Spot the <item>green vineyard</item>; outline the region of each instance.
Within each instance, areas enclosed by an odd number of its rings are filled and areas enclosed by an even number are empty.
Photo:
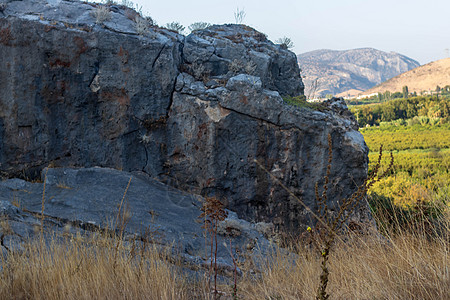
[[[380,146],[383,145],[383,166],[387,167],[390,158],[388,153],[392,152],[394,159],[394,168],[392,172],[375,184],[370,192],[371,197],[386,199],[403,208],[412,210],[421,205],[425,205],[442,208],[450,205],[450,125],[447,118],[441,118],[437,124],[411,122],[419,117],[414,115],[413,119],[399,120],[388,120],[376,126],[367,126],[360,129],[370,150],[369,156],[370,164],[369,169],[375,165],[378,158]],[[383,111],[385,105],[396,107],[391,103],[387,104],[378,104],[376,111]],[[448,107],[448,100],[440,99],[440,107]],[[423,98],[424,102],[431,103],[430,98]],[[426,107],[418,101],[417,105]],[[399,103],[407,101],[403,99]],[[382,116],[378,119],[386,119]],[[353,111],[358,108],[352,107]]]

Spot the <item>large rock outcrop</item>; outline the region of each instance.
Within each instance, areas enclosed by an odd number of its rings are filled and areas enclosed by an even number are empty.
[[[127,171],[141,171],[181,189],[201,195],[215,195],[223,198],[228,207],[247,220],[272,222],[283,229],[293,230],[310,221],[310,217],[296,197],[309,206],[314,207],[314,184],[322,181],[326,168],[328,156],[327,136],[331,134],[333,142],[333,163],[329,196],[331,210],[340,198],[349,196],[367,174],[367,147],[344,103],[332,101],[318,110],[286,104],[281,96],[297,96],[303,94],[303,85],[294,54],[267,40],[264,35],[244,25],[221,25],[194,32],[186,37],[164,29],[152,27],[138,35],[135,16],[126,7],[110,6],[110,19],[98,25],[93,15],[97,5],[71,1],[9,1],[0,16],[0,168],[4,176],[13,176],[34,168],[41,169],[51,163],[55,166],[110,167]],[[290,188],[288,193],[277,181]]]

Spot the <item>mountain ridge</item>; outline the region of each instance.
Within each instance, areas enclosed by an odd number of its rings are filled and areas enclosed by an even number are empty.
[[[302,77],[305,84],[305,94],[310,98],[331,94],[335,95],[349,90],[364,91],[373,87],[395,76],[404,72],[420,66],[418,62],[402,54],[394,52],[386,52],[371,48],[357,48],[359,49],[341,50],[336,50],[320,49],[296,55],[302,72]]]

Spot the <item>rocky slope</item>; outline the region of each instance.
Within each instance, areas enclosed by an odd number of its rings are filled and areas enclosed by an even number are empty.
[[[403,86],[408,86],[409,92],[416,92],[420,94],[422,92],[435,91],[437,86],[444,87],[450,85],[450,58],[447,58],[432,62],[401,74],[366,91],[362,94],[381,93],[386,91],[395,92],[402,92]]]
[[[329,94],[336,95],[343,93],[344,96],[348,90],[352,95],[357,91],[364,91],[397,75],[419,66],[418,62],[403,55],[393,52],[389,53],[370,48],[363,48],[342,51],[330,50],[317,50],[297,55],[306,89],[305,94],[312,97],[316,96]],[[316,89],[313,88],[313,84],[316,79],[318,80],[318,85]]]
[[[367,173],[367,148],[354,120],[342,102],[332,101],[320,111],[286,105],[281,96],[303,94],[303,86],[295,55],[267,40],[264,35],[245,25],[223,25],[197,31],[186,37],[165,29],[154,27],[144,28],[137,26],[139,18],[124,6],[108,6],[109,16],[100,22],[95,16],[99,6],[75,1],[2,1],[7,4],[0,17],[0,170],[6,178],[41,170],[45,166],[108,167],[129,171],[141,171],[152,177],[184,191],[205,196],[214,195],[224,200],[228,208],[247,220],[271,222],[281,229],[294,231],[311,221],[311,216],[295,197],[314,208],[314,184],[323,180],[328,157],[327,136],[331,134],[333,142],[333,164],[328,195],[330,210],[339,204],[334,200],[349,196],[358,184],[362,183]],[[279,181],[288,187],[289,192],[282,188]]]

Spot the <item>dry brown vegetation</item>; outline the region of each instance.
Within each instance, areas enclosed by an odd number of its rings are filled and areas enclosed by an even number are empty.
[[[450,227],[446,226],[447,236],[431,239],[424,234],[419,234],[406,230],[394,235],[377,238],[372,237],[350,236],[346,244],[341,243],[336,246],[330,257],[330,281],[328,285],[328,290],[331,299],[447,299],[450,294],[450,259],[448,231]],[[320,258],[311,254],[309,250],[303,249],[295,265],[285,257],[275,254],[274,259],[266,265],[260,279],[256,281],[244,280],[239,285],[245,299],[314,299],[318,283],[318,270],[320,270]]]
[[[24,246],[22,251],[13,252],[2,258],[0,276],[0,299],[212,299],[214,295],[207,292],[207,282],[182,272],[178,264],[171,261],[164,251],[148,244],[145,249],[121,242],[117,244],[113,239],[97,234],[86,236],[76,234],[52,239],[51,243],[44,245],[39,239]],[[429,226],[410,228],[395,231],[387,231],[386,236],[364,236],[353,234],[348,235],[346,243],[338,242],[329,258],[330,279],[328,290],[331,299],[447,299],[450,294],[450,258],[449,215],[440,221],[446,226],[440,228],[439,235],[433,233]],[[279,253],[260,258],[261,270],[255,274],[247,266],[241,266],[244,274],[238,281],[238,299],[314,299],[319,281],[320,258],[312,248],[301,242],[293,250],[300,254],[295,260]],[[221,285],[218,289],[225,295],[220,299],[232,299],[232,286]]]
[[[137,253],[133,253],[132,246],[120,243],[118,247],[114,240],[96,235],[85,237],[78,234],[59,239],[55,237],[50,243],[46,245],[38,239],[30,242],[24,246],[22,251],[14,251],[2,260],[2,268],[0,278],[0,299],[191,299],[188,295],[188,288],[186,281],[175,267],[168,262],[164,255],[164,251],[158,250],[152,246],[146,249],[142,249]]]

